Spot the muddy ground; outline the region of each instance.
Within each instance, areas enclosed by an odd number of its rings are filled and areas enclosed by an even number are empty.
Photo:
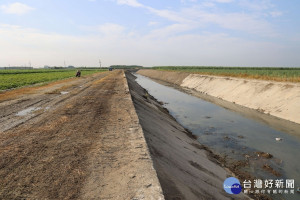
[[[75,79],[69,79],[37,87],[19,89],[0,93],[0,199],[163,199],[162,193],[140,125],[132,103],[123,71],[113,71]]]

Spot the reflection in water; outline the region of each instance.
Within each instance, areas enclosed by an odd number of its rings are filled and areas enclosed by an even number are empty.
[[[137,78],[136,81],[143,87],[153,96],[160,101],[164,102],[166,107],[179,123],[190,130],[197,136],[200,143],[206,145],[216,153],[227,157],[228,160],[235,160],[252,158],[252,167],[245,170],[252,173],[257,178],[274,178],[272,179],[282,178],[295,179],[295,194],[300,180],[300,162],[299,157],[300,145],[300,138],[274,129],[264,123],[255,121],[245,117],[237,113],[177,90],[160,84],[140,75],[136,74]],[[261,159],[255,152],[267,152],[274,156],[272,159]],[[262,167],[266,164],[282,174],[279,177]],[[299,196],[298,194],[286,196],[285,198],[293,199]],[[283,138],[280,142],[276,138]]]

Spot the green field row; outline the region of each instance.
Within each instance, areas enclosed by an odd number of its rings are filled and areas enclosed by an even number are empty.
[[[71,70],[66,70],[38,69],[36,70],[0,70],[0,90],[3,90],[15,88],[28,85],[53,81],[72,77],[76,77],[75,76],[77,69]],[[105,70],[101,70],[97,69],[98,70],[81,70],[81,75],[83,76],[103,71]]]
[[[259,67],[203,67],[173,66],[166,66],[158,67],[160,66],[156,67],[153,67],[153,69],[159,70],[176,71],[180,71],[194,73],[213,75],[232,76],[236,77],[253,78],[269,80],[282,81],[300,82],[300,68],[291,68]]]

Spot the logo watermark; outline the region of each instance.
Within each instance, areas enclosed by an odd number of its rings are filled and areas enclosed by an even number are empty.
[[[259,179],[255,179],[253,180],[244,180],[243,183],[243,193],[248,194],[295,194],[295,183],[294,179],[264,179],[266,180]]]
[[[242,192],[245,194],[295,194],[295,181],[294,179],[269,179],[261,180],[263,179],[245,180],[243,181],[241,185],[240,181],[236,178],[232,177],[228,177],[224,182],[223,187],[225,191],[229,194],[238,194]],[[298,190],[296,192],[300,192],[298,187]]]
[[[241,184],[240,184],[239,180],[233,177],[228,177],[230,178],[227,178],[224,182],[223,186],[225,191],[229,194],[239,194],[242,190]]]

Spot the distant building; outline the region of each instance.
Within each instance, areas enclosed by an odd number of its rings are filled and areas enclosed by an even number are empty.
[[[66,69],[66,68],[59,66],[61,67],[55,66],[50,66],[46,65],[45,64],[44,69]]]

